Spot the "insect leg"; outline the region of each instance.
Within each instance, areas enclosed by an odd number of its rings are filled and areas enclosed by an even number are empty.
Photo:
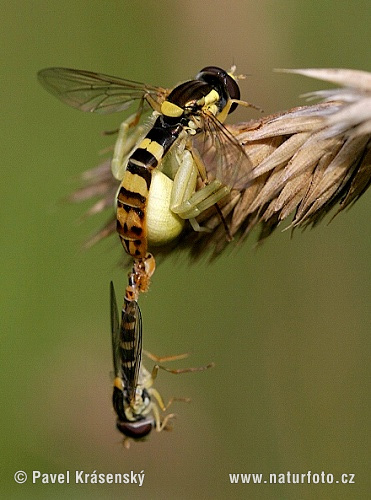
[[[142,112],[142,107],[140,107],[136,113],[130,116],[124,121],[121,123],[115,145],[111,162],[111,170],[114,177],[121,181],[123,177],[127,161],[136,145],[137,145],[141,138],[145,136],[148,126],[144,124],[139,126],[137,126],[139,120]],[[134,128],[134,132],[130,133],[130,129]]]
[[[172,413],[173,414],[166,415],[162,421],[161,420],[160,413],[157,405],[155,404],[154,404],[152,409],[155,421],[155,428],[157,432],[160,432],[168,428],[168,424],[170,420],[171,419],[176,417],[176,415]]]
[[[188,150],[183,150],[181,160],[179,157],[175,157],[178,163],[173,185],[170,202],[170,208],[172,212],[178,214],[182,219],[186,219],[189,217],[184,217],[184,211],[186,208],[185,203],[188,203],[184,200],[189,200],[195,192],[196,188],[198,174],[199,172],[197,167],[191,154]],[[191,217],[190,222],[194,230],[199,232],[204,231],[209,231],[205,228],[201,227],[195,219]]]
[[[138,301],[140,293],[144,293],[148,291],[150,284],[150,280],[155,270],[156,265],[155,260],[152,254],[148,253],[144,259],[134,259],[132,269],[128,276],[129,285],[126,287],[125,298],[128,301]]]
[[[143,350],[143,352],[148,358],[157,363],[165,362],[183,359],[187,358],[189,355],[189,353],[185,353],[177,355],[167,356],[161,357],[149,352],[150,351]]]
[[[157,364],[153,367],[152,374],[152,381],[153,379],[154,381],[157,376],[159,368],[170,373],[174,374],[191,373],[195,372],[204,371],[215,366],[215,363],[212,362],[207,365],[199,367],[194,367],[182,369],[170,369],[165,367],[161,365],[157,365]]]
[[[205,231],[194,219],[204,211],[222,199],[230,192],[230,188],[223,185],[217,178],[196,191],[197,178],[199,173],[204,172],[204,167],[200,167],[193,154],[189,150],[185,149],[174,179],[174,184],[171,197],[170,206],[172,211],[184,219],[189,219],[193,227],[196,231]]]
[[[192,400],[189,398],[178,398],[174,397],[170,398],[170,399],[166,405],[165,405],[163,400],[160,394],[156,389],[152,388],[151,387],[150,392],[151,398],[153,398],[156,400],[156,404],[153,405],[153,409],[158,409],[158,406],[164,413],[170,407],[173,402],[184,402],[188,403]],[[172,416],[176,416],[173,413]]]
[[[178,166],[176,174],[174,178],[174,182],[171,195],[170,204],[170,208],[174,213],[178,213],[182,212],[182,208],[184,201],[190,198],[196,190],[198,171],[191,154],[188,150],[184,150],[182,154],[182,158],[176,157],[176,161],[178,162]]]

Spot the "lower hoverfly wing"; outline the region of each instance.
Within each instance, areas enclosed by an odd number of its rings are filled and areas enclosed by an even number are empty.
[[[127,391],[130,400],[134,399],[140,370],[142,351],[142,318],[140,309],[138,303],[135,301],[124,300],[124,307],[122,313],[121,324],[120,324],[114,287],[111,281],[110,288],[111,326],[114,375],[122,380]]]
[[[113,355],[114,377],[121,377],[121,367],[120,344],[120,331],[119,316],[118,312],[115,292],[113,283],[111,280],[110,287],[110,301],[111,323],[111,328],[112,350]]]
[[[96,112],[102,114],[107,114],[126,110],[135,100],[145,100],[146,96],[150,96],[155,101],[160,104],[162,103],[168,93],[165,89],[115,77],[83,70],[78,70],[66,68],[54,67],[44,69],[38,72],[38,77],[39,81],[44,88],[63,102],[74,108],[87,112]]]

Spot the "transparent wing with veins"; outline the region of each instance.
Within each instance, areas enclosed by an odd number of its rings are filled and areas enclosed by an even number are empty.
[[[115,377],[123,379],[124,385],[128,392],[130,401],[134,399],[140,370],[142,350],[142,319],[140,309],[136,301],[125,301],[125,308],[122,315],[122,320],[120,324],[114,287],[111,281],[110,291],[111,325],[113,361]],[[126,342],[131,345],[132,328],[130,331],[124,329],[126,324],[134,324],[133,334],[134,336],[134,348],[126,349]]]
[[[110,301],[111,323],[111,327],[112,349],[113,356],[114,376],[121,378],[121,367],[120,344],[120,329],[119,316],[118,312],[115,292],[113,283],[111,281],[110,286]]]
[[[242,146],[223,124],[214,116],[214,115],[204,113],[201,118],[202,122],[201,129],[192,139],[192,148],[199,154],[205,167],[208,181],[216,179],[229,188],[242,189],[246,188],[251,180],[251,175],[253,167],[251,162],[244,150]]]
[[[169,93],[169,90],[162,88],[98,73],[83,70],[55,67],[41,70],[38,74],[38,78],[42,86],[49,92],[68,105],[85,112],[94,112],[102,114],[107,114],[125,110],[131,106],[134,101],[140,100],[145,101],[146,96],[150,98],[157,103],[161,104]],[[148,107],[148,102],[143,103]]]

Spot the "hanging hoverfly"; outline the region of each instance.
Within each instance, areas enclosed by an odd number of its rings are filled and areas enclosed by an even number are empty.
[[[171,398],[166,406],[161,396],[153,386],[159,368],[174,374],[203,371],[215,365],[211,363],[202,367],[172,370],[156,364],[151,373],[146,370],[142,363],[142,320],[140,308],[136,300],[128,300],[126,292],[122,313],[121,324],[120,324],[114,287],[111,281],[110,289],[111,329],[114,372],[113,397],[113,406],[117,416],[117,427],[127,438],[142,439],[154,429],[159,432],[167,428],[174,414],[168,414],[161,420],[160,411],[161,409],[164,413],[174,400],[190,401],[186,398]],[[157,362],[181,359],[188,355],[181,355],[164,358],[158,358],[147,353],[150,358]]]
[[[113,406],[117,416],[117,427],[125,436],[133,438],[144,438],[155,426],[158,431],[162,430],[158,407],[151,401],[152,379],[149,373],[141,364],[142,348],[142,323],[141,312],[137,302],[125,300],[122,316],[122,320],[120,325],[114,288],[111,281],[110,293],[111,311],[111,327],[114,373],[113,400]],[[172,415],[166,417],[165,425]]]
[[[122,313],[120,332],[116,332],[118,325],[118,315],[116,309],[117,308],[114,289],[111,281],[111,319],[112,335],[119,335],[121,341],[118,343],[113,341],[113,346],[115,373],[116,375],[116,360],[121,359],[121,376],[130,402],[133,403],[135,398],[135,394],[141,362],[142,344],[142,317],[138,302],[140,292],[147,291],[149,284],[149,280],[154,271],[155,267],[154,259],[151,254],[147,254],[146,259],[134,260],[132,271],[128,275],[129,283],[125,291],[124,303]],[[120,353],[116,353],[115,346],[120,349]]]
[[[38,73],[39,81],[46,89],[68,105],[87,112],[110,113],[127,109],[137,100],[139,104],[138,111],[121,124],[112,159],[112,173],[121,183],[117,196],[117,229],[124,248],[135,259],[146,258],[148,246],[161,246],[176,238],[182,231],[185,220],[189,220],[195,230],[202,230],[195,218],[214,204],[218,211],[217,203],[228,195],[232,187],[241,188],[246,186],[250,180],[251,164],[242,147],[222,123],[238,104],[251,105],[240,100],[240,93],[233,67],[229,73],[217,67],[209,66],[200,71],[194,79],[181,84],[171,90],[87,71],[62,68],[47,68]],[[146,125],[138,126],[142,112],[152,110],[152,116]],[[171,149],[174,154],[167,154]]]

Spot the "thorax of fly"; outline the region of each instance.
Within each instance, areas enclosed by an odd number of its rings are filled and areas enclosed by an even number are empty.
[[[131,400],[127,397],[124,398],[125,403],[125,414],[129,422],[138,420],[138,416],[143,417],[147,416],[150,412],[152,408],[152,404],[150,396],[147,389],[149,389],[152,384],[152,378],[150,373],[142,366],[141,366],[134,398]]]

